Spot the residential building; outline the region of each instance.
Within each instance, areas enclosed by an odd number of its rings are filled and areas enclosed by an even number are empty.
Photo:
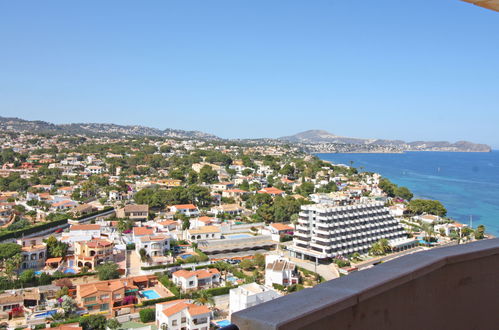
[[[240,215],[244,210],[245,209],[237,204],[222,204],[224,205],[215,206],[211,208],[210,212],[215,215],[222,214],[226,214],[234,216]]]
[[[265,260],[266,264],[265,273],[265,285],[270,287],[274,284],[278,284],[283,286],[287,286],[299,283],[299,274],[297,271],[296,265],[288,260],[289,259],[276,255],[267,255]]]
[[[202,269],[195,271],[181,270],[177,271],[172,274],[172,279],[175,284],[181,287],[181,289],[185,291],[197,289],[202,288],[207,288],[211,287],[220,283],[220,272],[215,268],[211,268],[207,269]]]
[[[112,313],[113,307],[122,306],[126,301],[125,297],[130,295],[140,299],[139,291],[159,285],[161,285],[158,281],[157,276],[153,275],[138,276],[105,281],[99,281],[90,283],[82,284],[76,286],[76,295],[75,300],[78,307],[87,309],[90,314],[95,313]]]
[[[117,217],[120,218],[128,218],[135,221],[144,221],[148,219],[149,213],[149,209],[148,205],[132,204],[128,204],[130,205],[127,205],[123,208],[117,210]]]
[[[151,236],[147,235],[148,236],[143,236],[139,238],[136,242],[136,250],[138,254],[141,249],[145,250],[147,255],[152,258],[156,257],[160,257],[164,256],[166,252],[170,250],[170,237],[166,235],[155,235]]]
[[[267,302],[280,297],[280,294],[271,288],[266,286],[255,283],[249,283],[230,290],[229,295],[229,312],[230,314],[258,305],[262,303]]]
[[[194,229],[189,229],[185,231],[184,232],[184,238],[193,242],[196,242],[200,240],[217,239],[221,239],[222,235],[220,228],[216,226],[204,226]]]
[[[103,263],[108,262],[112,262],[114,259],[113,251],[114,243],[111,241],[104,239],[94,238],[89,241],[74,242],[75,254],[75,265],[79,268],[86,267],[92,270],[97,266]]]
[[[44,267],[47,256],[47,248],[43,241],[43,237],[33,237],[29,238],[25,238],[19,239],[15,242],[22,247],[21,253],[23,260],[20,268],[21,270],[32,269],[40,269]]]
[[[380,201],[375,203],[346,206],[339,206],[324,204],[302,205],[299,217],[297,229],[294,233],[293,245],[289,247],[293,256],[302,258],[323,259],[332,258],[338,256],[346,256],[357,252],[363,254],[368,252],[372,244],[383,238],[388,239],[391,245],[395,247],[398,241],[403,241],[406,237],[405,231],[398,221],[391,216],[387,208]]]
[[[210,321],[211,313],[208,307],[193,304],[191,300],[180,299],[178,300],[170,301],[156,304],[156,324],[159,329],[184,330],[210,330]]]
[[[269,194],[274,197],[277,196],[282,196],[286,193],[285,192],[277,188],[273,187],[267,187],[258,191],[258,193],[264,193]]]
[[[199,216],[199,211],[197,207],[195,205],[191,204],[179,204],[181,205],[176,205],[170,206],[170,211],[174,213],[180,213],[189,217],[192,217]]]

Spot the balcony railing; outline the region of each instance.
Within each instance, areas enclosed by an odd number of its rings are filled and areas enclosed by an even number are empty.
[[[499,317],[497,310],[499,303],[499,239],[491,239],[473,243],[434,249],[409,255],[381,264],[370,269],[357,272],[284,297],[243,310],[232,315],[232,321],[240,330],[252,329],[256,330],[271,329],[385,329],[389,330],[402,329],[454,329],[459,330],[478,329],[483,330],[498,329]]]

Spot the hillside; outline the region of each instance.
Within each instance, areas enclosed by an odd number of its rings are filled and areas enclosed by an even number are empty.
[[[395,147],[403,151],[440,151],[463,152],[491,152],[491,147],[487,145],[474,143],[466,141],[460,141],[453,143],[445,141],[421,141],[407,142],[399,140],[373,139],[354,138],[338,136],[323,130],[308,130],[291,136],[281,137],[280,140],[304,144],[347,144],[363,146],[371,145]]]

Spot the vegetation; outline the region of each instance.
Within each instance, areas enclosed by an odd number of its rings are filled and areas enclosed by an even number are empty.
[[[119,278],[120,274],[118,268],[119,270],[119,266],[115,263],[107,262],[103,264],[96,267],[96,269],[99,280],[107,280]]]
[[[139,315],[140,315],[140,319],[142,323],[147,323],[155,321],[155,309],[151,308],[147,308],[140,310]]]
[[[431,214],[444,217],[447,213],[447,209],[443,206],[441,202],[434,200],[416,199],[410,201],[408,205],[408,210],[413,214],[420,215],[425,213],[427,214]]]

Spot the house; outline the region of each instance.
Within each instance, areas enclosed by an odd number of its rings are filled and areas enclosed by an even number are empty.
[[[244,210],[245,209],[237,204],[222,204],[224,205],[215,206],[211,208],[210,212],[216,215],[221,214],[228,214],[233,216],[240,215]]]
[[[170,247],[170,237],[165,235],[156,235],[152,236],[148,235],[147,236],[143,236],[139,238],[136,242],[136,252],[140,254],[139,250],[144,249],[147,255],[152,258],[157,257],[162,257],[169,251]]]
[[[281,257],[277,255],[266,255],[265,281],[265,285],[270,287],[274,284],[278,284],[283,286],[287,286],[299,283],[299,275],[296,269],[296,265],[285,258]]]
[[[186,330],[210,330],[210,319],[211,313],[208,307],[193,304],[191,300],[181,299],[156,304],[156,324],[159,329]]]
[[[82,204],[80,205],[79,205],[72,210],[73,214],[83,215],[91,213],[97,210],[93,205],[89,204]]]
[[[174,213],[180,213],[189,217],[192,217],[199,216],[199,211],[197,207],[195,205],[191,204],[179,204],[181,205],[176,205],[170,206],[170,211]]]
[[[441,221],[441,217],[435,215],[425,214],[426,215],[422,215],[415,217],[416,219],[428,224],[434,224],[440,221]]]
[[[74,187],[68,186],[64,187],[57,188],[56,193],[56,194],[61,195],[67,196],[72,194],[74,190]]]
[[[14,308],[20,307],[24,306],[24,295],[18,292],[14,293],[9,293],[5,292],[7,293],[1,293],[0,296],[0,311],[7,312],[11,311]]]
[[[177,221],[173,220],[166,220],[158,222],[157,221],[156,226],[157,228],[162,231],[172,231],[176,230],[179,225]]]
[[[404,212],[405,212],[406,208],[403,204],[396,204],[394,205],[389,207],[388,206],[390,215],[394,216],[395,217],[399,217],[403,216]]]
[[[271,233],[272,234],[276,235],[293,234],[293,227],[290,226],[282,223],[273,223],[269,225],[269,229]]]
[[[91,270],[94,270],[97,266],[106,262],[110,262],[114,261],[114,256],[113,252],[114,244],[112,241],[98,238],[94,238],[89,241],[74,242],[74,249],[75,265],[79,268],[86,267]]]
[[[55,211],[67,211],[77,207],[78,205],[78,203],[74,201],[70,200],[61,200],[63,201],[54,202],[51,207],[52,210]]]
[[[154,235],[154,230],[153,228],[143,227],[133,227],[132,234],[133,241],[137,244],[139,243],[140,239],[140,238],[148,236]]]
[[[277,188],[273,187],[267,187],[258,191],[258,193],[264,193],[269,194],[273,197],[278,196],[282,196],[286,193],[285,192]]]
[[[68,239],[69,242],[82,241],[86,241],[90,240],[95,237],[101,237],[101,226],[96,224],[80,224],[78,225],[72,225],[69,232]]]
[[[227,198],[232,198],[236,199],[241,198],[245,195],[250,193],[247,191],[236,188],[233,189],[229,189],[222,191],[222,197]]]
[[[189,229],[184,232],[184,238],[193,242],[196,242],[200,240],[215,239],[221,239],[222,234],[220,228],[216,226],[205,226],[194,229]]]
[[[217,191],[222,191],[233,188],[234,187],[234,183],[232,182],[221,182],[213,184],[210,186],[212,190]]]
[[[85,168],[85,172],[92,174],[101,174],[103,171],[103,167],[101,166],[89,166]]]
[[[153,275],[138,276],[105,281],[100,281],[82,284],[76,286],[76,295],[75,300],[78,307],[88,310],[89,314],[100,313],[111,313],[115,307],[124,305],[131,301],[140,299],[139,291],[161,285],[158,281],[157,276]],[[126,299],[127,295],[135,297],[134,299]]]
[[[123,208],[117,210],[117,217],[120,218],[128,218],[135,221],[144,221],[148,219],[149,215],[149,206],[147,205],[135,204],[131,204],[127,205]]]
[[[232,314],[236,312],[262,303],[267,302],[280,297],[280,294],[271,288],[266,286],[260,285],[256,283],[249,283],[230,290],[229,295],[229,313]]]
[[[181,270],[177,271],[172,274],[172,279],[175,284],[181,287],[182,290],[186,291],[196,289],[204,288],[208,288],[220,283],[220,272],[215,268],[210,268],[208,269],[202,269],[195,271]]]
[[[21,270],[32,269],[40,269],[44,267],[47,256],[47,248],[43,241],[43,237],[32,237],[28,238],[17,239],[16,243],[21,246],[21,255],[23,258],[21,265]]]

